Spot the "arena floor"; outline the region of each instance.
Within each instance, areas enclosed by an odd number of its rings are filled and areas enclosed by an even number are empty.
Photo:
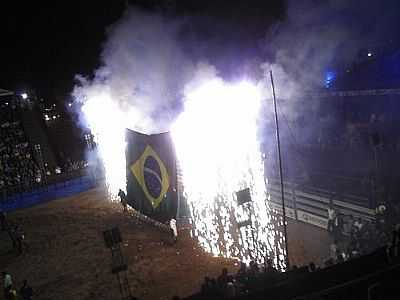
[[[22,280],[27,279],[35,291],[36,299],[48,300],[65,299],[120,299],[119,287],[115,275],[111,274],[111,251],[105,247],[102,232],[116,225],[120,227],[124,241],[122,248],[128,264],[128,273],[132,294],[140,299],[171,299],[172,295],[186,296],[198,291],[204,276],[216,277],[224,266],[233,273],[237,267],[237,261],[213,257],[205,253],[190,236],[188,230],[182,230],[177,245],[170,245],[166,234],[146,224],[137,224],[133,218],[123,213],[119,205],[105,200],[105,190],[98,188],[78,195],[9,214],[9,219],[22,225],[26,233],[27,248],[23,254],[17,257],[12,250],[10,241],[5,233],[0,233],[0,271],[5,270],[12,274],[17,287],[21,286]],[[327,232],[306,224],[290,222],[288,228],[290,257],[292,264],[301,265],[314,261],[318,263],[327,256],[330,241]]]

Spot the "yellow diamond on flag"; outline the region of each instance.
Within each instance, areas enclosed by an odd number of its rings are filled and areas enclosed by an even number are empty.
[[[146,197],[151,203],[153,208],[156,208],[161,202],[164,198],[169,188],[169,176],[166,168],[164,164],[158,155],[153,149],[150,145],[147,145],[144,151],[140,157],[130,166],[130,169],[137,181],[141,187]]]

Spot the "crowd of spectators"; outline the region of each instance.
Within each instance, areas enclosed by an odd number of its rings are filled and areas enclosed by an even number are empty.
[[[263,266],[261,266],[252,260],[248,266],[242,262],[238,271],[236,274],[228,274],[228,271],[225,267],[217,278],[213,278],[205,277],[201,289],[201,296],[208,297],[219,299],[231,299],[237,296],[247,294],[251,289],[255,287],[260,280],[264,280],[271,284],[273,284],[282,278],[282,273],[273,266],[273,261],[268,258]]]
[[[45,184],[49,179],[57,176],[61,174],[81,170],[87,166],[86,161],[74,161],[69,159],[63,167],[58,166],[54,167],[50,166],[45,162],[40,166],[39,162],[34,158],[32,147],[27,138],[22,124],[17,104],[11,101],[0,103],[0,197],[3,198],[13,194],[32,190],[35,186]]]
[[[325,263],[329,265],[340,262],[356,257],[367,254],[384,245],[390,244],[393,235],[392,230],[394,227],[397,231],[400,227],[400,208],[398,204],[388,203],[379,203],[375,210],[375,220],[368,220],[352,216],[347,216],[336,212],[333,208],[328,208],[329,222],[328,228],[331,233],[333,238],[333,242],[330,246],[330,256]]]
[[[86,161],[82,160],[78,160],[74,161],[69,158],[68,158],[62,169],[62,171],[67,172],[71,172],[86,168],[88,165],[88,163]]]
[[[294,281],[311,273],[317,273],[322,270],[327,269],[333,265],[340,264],[365,254],[361,252],[355,255],[346,257],[339,255],[333,260],[324,264],[323,266],[317,266],[312,262],[306,266],[298,267],[294,265],[291,269],[284,272],[275,268],[271,259],[267,259],[262,266],[253,261],[248,265],[241,263],[240,267],[236,274],[229,274],[227,269],[223,269],[220,275],[216,278],[205,277],[200,292],[197,296],[193,296],[189,299],[232,299],[238,296],[250,295],[254,291],[267,288],[274,286],[283,286],[285,282]],[[400,226],[397,226],[388,236],[388,241],[386,246],[387,258],[391,261],[398,260],[400,254],[399,250],[400,244]],[[358,233],[354,234],[359,234],[360,229],[355,229]]]
[[[1,114],[0,135],[0,190],[5,189],[9,189],[13,187],[27,187],[33,184],[38,175],[39,169],[33,157],[31,147],[26,137],[21,123],[16,116],[16,107],[9,104],[6,106],[2,106],[0,110]]]
[[[347,113],[335,106],[333,107],[320,103],[314,114],[310,111],[305,111],[296,118],[290,118],[291,122],[286,126],[282,127],[283,136],[294,139],[288,135],[296,133],[296,143],[303,146],[313,147],[317,147],[322,150],[327,149],[358,150],[367,149],[371,149],[371,146],[378,146],[384,149],[400,151],[400,135],[398,135],[396,130],[397,122],[393,116],[382,111],[376,113],[372,108],[362,113],[360,107],[356,106],[349,110]],[[336,103],[340,106],[340,101]]]

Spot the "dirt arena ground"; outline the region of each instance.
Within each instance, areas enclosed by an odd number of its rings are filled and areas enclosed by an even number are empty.
[[[175,294],[183,297],[198,291],[204,276],[217,277],[224,266],[232,273],[237,269],[237,261],[213,257],[203,251],[190,236],[187,230],[181,231],[177,245],[170,245],[166,233],[146,224],[137,224],[133,218],[123,213],[120,206],[105,200],[105,190],[98,188],[78,195],[9,214],[10,219],[21,224],[26,232],[26,240],[28,247],[22,255],[17,257],[13,251],[8,237],[4,232],[0,234],[0,271],[5,270],[12,274],[17,287],[20,287],[23,279],[27,279],[35,291],[36,299],[48,300],[67,299],[120,299],[119,287],[115,275],[111,274],[111,251],[105,247],[102,231],[119,225],[124,240],[122,250],[128,264],[128,275],[133,295],[141,299],[171,299]],[[319,262],[328,255],[329,239],[326,231],[301,223],[290,222],[288,228],[290,261],[297,265],[307,264],[311,261]]]

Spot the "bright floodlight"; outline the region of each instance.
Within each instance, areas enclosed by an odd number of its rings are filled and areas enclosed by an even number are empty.
[[[28,98],[28,94],[26,93],[22,93],[21,96],[24,100]]]
[[[369,56],[367,57],[369,57],[373,56],[372,55],[371,51],[370,53],[369,51],[367,55]]]

